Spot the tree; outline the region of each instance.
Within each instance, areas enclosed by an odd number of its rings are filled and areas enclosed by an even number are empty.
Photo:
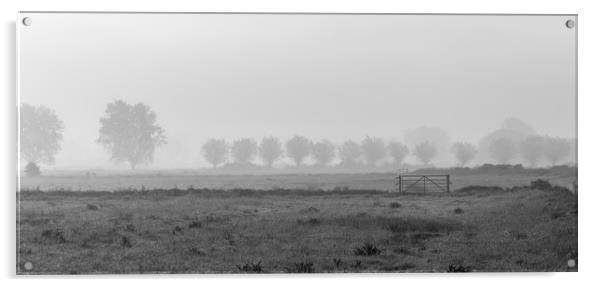
[[[272,167],[273,163],[281,156],[283,152],[281,143],[279,139],[274,137],[268,137],[263,139],[259,147],[259,154],[268,167]]]
[[[105,147],[111,155],[111,159],[116,162],[127,162],[131,169],[135,169],[138,165],[152,162],[154,156],[155,148],[165,142],[164,130],[156,123],[156,114],[146,105],[142,103],[131,105],[121,100],[117,100],[107,105],[105,112],[105,116],[100,119],[101,125],[97,142]]]
[[[54,111],[46,107],[42,106],[35,107],[28,104],[22,104],[20,108],[20,128],[19,139],[20,157],[29,162],[28,166],[35,165],[38,169],[38,174],[31,173],[32,176],[39,174],[39,164],[44,163],[49,164],[53,164],[55,160],[54,156],[61,149],[60,142],[62,140],[63,122],[59,119]]]
[[[339,147],[339,156],[341,161],[341,165],[348,166],[355,165],[358,159],[361,155],[361,151],[360,147],[356,142],[349,140],[345,142]]]
[[[295,136],[288,141],[287,140],[286,146],[286,150],[288,155],[294,162],[297,167],[301,165],[304,159],[310,154],[311,148],[311,142],[307,138],[300,136]]]
[[[523,121],[517,118],[507,118],[503,121],[501,129],[510,130],[515,132],[519,134],[528,135],[533,135],[535,134],[535,130],[529,125]]]
[[[545,140],[542,136],[529,136],[520,142],[518,147],[519,151],[522,156],[531,166],[535,166],[537,162],[543,155]]]
[[[328,164],[334,159],[335,155],[335,148],[334,144],[329,141],[325,139],[321,141],[312,145],[312,152],[311,150],[312,155],[316,161],[317,164],[323,166]]]
[[[491,155],[492,153],[492,143],[498,139],[502,138],[510,140],[514,143],[518,143],[522,141],[528,137],[536,134],[534,129],[529,125],[521,120],[516,118],[507,118],[502,122],[501,126],[484,137],[479,141],[479,148],[483,155],[487,154]],[[495,161],[496,159],[493,157],[491,158]]]
[[[253,160],[257,153],[257,143],[253,139],[247,138],[237,140],[233,142],[231,150],[232,156],[236,163],[245,164],[249,164]]]
[[[211,163],[214,169],[219,165],[225,162],[227,157],[228,149],[226,142],[222,139],[210,139],[204,143],[202,147],[203,157],[210,163]]]
[[[41,174],[39,166],[34,162],[30,162],[26,165],[25,169],[25,173],[26,175],[31,177],[38,176]]]
[[[432,145],[438,150],[448,150],[450,146],[450,138],[447,132],[441,128],[434,126],[423,126],[413,129],[409,129],[404,131],[404,141],[408,144],[412,146],[416,146],[421,144],[427,142]]]
[[[437,149],[434,144],[431,143],[427,141],[425,141],[415,146],[414,149],[413,155],[417,157],[424,165],[427,165],[437,154]]]
[[[404,145],[399,142],[391,142],[387,147],[390,155],[393,159],[395,164],[397,165],[401,165],[406,156],[409,154],[409,149]]]
[[[456,142],[452,147],[452,152],[455,156],[458,162],[459,166],[463,166],[465,165],[472,160],[473,160],[477,153],[477,150],[475,146],[469,143],[461,142]]]
[[[516,147],[515,142],[508,138],[498,138],[491,141],[489,147],[489,151],[492,158],[496,161],[501,164],[506,164],[516,156]]]
[[[561,160],[568,156],[570,148],[570,144],[567,139],[559,138],[555,138],[549,137],[545,139],[543,151],[544,157],[551,163],[549,164],[555,165]]]
[[[364,156],[368,164],[374,166],[386,155],[386,148],[385,144],[383,140],[375,137],[367,137],[362,141],[361,148]]]

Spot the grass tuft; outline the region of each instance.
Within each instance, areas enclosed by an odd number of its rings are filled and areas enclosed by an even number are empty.
[[[311,217],[313,218],[308,218],[307,220],[299,219],[297,221],[298,224],[301,225],[305,225],[316,226],[321,224],[321,220],[317,218]]]
[[[304,262],[300,262],[292,263],[294,264],[290,267],[285,269],[290,273],[313,273],[314,271],[314,265],[312,262],[306,261]]]
[[[333,258],[333,262],[335,266],[336,269],[339,269],[343,264],[343,263],[342,259],[338,258]]]
[[[246,263],[242,265],[236,265],[237,269],[242,272],[251,273],[262,273],[263,271],[263,269],[261,265],[261,261],[256,262],[258,263]]]
[[[391,202],[389,205],[390,208],[400,208],[402,205],[400,203],[396,202]]]
[[[196,247],[192,247],[188,250],[193,254],[198,256],[202,256],[206,255],[205,252],[204,252],[200,249]]]
[[[372,243],[366,242],[363,246],[357,247],[353,250],[354,254],[358,256],[372,256],[379,255],[382,251],[382,250]]]
[[[67,242],[63,231],[57,228],[58,229],[50,229],[44,230],[41,234],[42,237],[46,242],[51,243],[55,243],[62,244]]]
[[[130,248],[134,245],[131,242],[130,238],[126,236],[122,236],[121,239],[121,246],[128,248]]]
[[[386,228],[387,229],[394,233],[422,232],[437,233],[450,232],[460,228],[459,224],[450,220],[440,219],[416,218],[391,218],[384,221],[387,223]]]
[[[447,272],[471,272],[472,268],[470,266],[466,266],[466,267],[462,265],[458,264],[459,265],[450,264],[448,267]]]
[[[99,204],[86,204],[86,208],[89,210],[98,210],[103,207]]]

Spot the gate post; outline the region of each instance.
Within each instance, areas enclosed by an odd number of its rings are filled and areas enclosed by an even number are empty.
[[[450,176],[448,173],[446,176],[446,182],[447,188],[446,190],[449,194],[450,190]]]

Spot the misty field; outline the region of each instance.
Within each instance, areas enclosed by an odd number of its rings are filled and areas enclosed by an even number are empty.
[[[217,189],[221,190],[238,189],[274,190],[282,189],[323,190],[342,189],[392,191],[396,190],[394,179],[397,174],[384,172],[362,173],[298,173],[264,174],[222,174],[200,173],[189,171],[141,171],[133,174],[126,172],[101,173],[85,176],[84,172],[76,172],[52,174],[46,176],[28,177],[20,177],[20,186],[24,190],[59,191],[116,191],[162,189]],[[494,185],[504,187],[509,187],[527,185],[536,178],[547,180],[553,184],[572,189],[577,176],[577,171],[575,167],[561,166],[552,168],[526,169],[519,166],[494,167],[490,169],[479,170],[471,169],[439,169],[416,171],[416,173],[437,174],[451,174],[451,190],[473,185]]]
[[[455,176],[456,181],[481,182],[482,187],[466,187],[450,193],[402,194],[374,189],[339,188],[320,190],[328,185],[302,189],[286,188],[280,181],[281,188],[227,190],[186,188],[178,189],[110,192],[94,191],[66,191],[42,192],[33,190],[20,192],[18,224],[18,273],[207,273],[326,272],[413,272],[504,271],[577,271],[566,264],[570,259],[577,260],[577,217],[576,194],[567,189],[530,187],[528,179],[522,188],[491,188],[486,176],[480,179]],[[560,176],[550,180],[570,184],[569,176]],[[339,185],[336,175],[328,184]],[[363,175],[367,178],[386,175]],[[256,181],[269,181],[263,176]]]

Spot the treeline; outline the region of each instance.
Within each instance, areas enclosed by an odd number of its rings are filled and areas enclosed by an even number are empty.
[[[519,140],[514,140],[510,138],[506,138],[502,137],[494,139],[489,145],[489,153],[492,159],[498,163],[503,164],[511,163],[518,155],[532,167],[542,162],[548,163],[553,166],[556,165],[568,156],[571,149],[571,142],[567,139],[554,137],[535,135],[531,135]]]
[[[295,136],[283,142],[275,137],[266,137],[260,141],[250,138],[243,138],[228,143],[223,139],[209,139],[202,146],[202,155],[214,168],[229,163],[247,166],[253,165],[259,160],[264,167],[273,167],[278,160],[288,160],[298,167],[304,164],[311,164],[315,166],[331,166],[335,164],[346,167],[351,167],[360,165],[377,166],[388,163],[400,167],[404,165],[406,159],[411,155],[422,165],[429,165],[434,158],[443,152],[451,152],[459,166],[464,166],[472,162],[480,151],[474,144],[466,142],[457,142],[452,145],[449,151],[439,151],[434,143],[427,141],[422,142],[413,146],[408,146],[398,141],[385,142],[382,138],[368,137],[359,142],[350,140],[338,145],[327,139],[314,142],[303,136]],[[500,164],[507,164],[519,155],[532,166],[544,161],[554,166],[569,155],[570,143],[566,139],[532,135],[518,141],[502,137],[493,139],[489,145],[487,151],[490,157]]]
[[[432,163],[437,157],[448,158],[450,152],[459,167],[475,162],[478,154],[481,162],[490,161],[501,164],[515,163],[519,154],[523,161],[533,166],[543,162],[553,165],[558,164],[568,156],[572,148],[570,139],[539,136],[533,128],[518,119],[505,119],[501,127],[487,135],[476,145],[468,142],[458,142],[451,144],[445,131],[437,127],[423,127],[415,129],[404,136],[407,144],[397,141],[386,142],[379,137],[367,137],[359,142],[348,140],[338,145],[327,139],[314,142],[303,136],[295,136],[283,142],[275,137],[267,137],[260,140],[245,138],[229,142],[222,139],[209,139],[201,147],[203,158],[215,168],[230,163],[241,165],[274,167],[277,161],[292,162],[294,166],[308,165],[317,166],[363,166],[374,167],[389,164],[398,167],[403,166],[409,156],[413,156],[419,164],[427,166]],[[153,162],[156,148],[168,142],[164,130],[157,122],[157,116],[148,105],[142,103],[130,104],[120,100],[116,100],[107,104],[104,114],[99,116],[100,127],[95,142],[105,148],[111,160],[117,163],[127,163],[131,169]],[[34,175],[40,174],[39,164],[53,164],[57,153],[61,150],[64,125],[54,110],[45,107],[22,104],[20,108],[19,136],[20,158],[28,162],[26,169],[27,174]],[[191,151],[191,156],[198,154],[198,151]]]
[[[229,162],[242,165],[252,165],[258,158],[265,167],[273,167],[276,161],[284,159],[288,160],[298,167],[311,161],[315,166],[328,166],[338,161],[339,165],[352,167],[361,164],[376,166],[388,158],[392,163],[401,165],[410,151],[408,147],[398,142],[394,141],[387,143],[382,139],[373,137],[367,137],[359,143],[349,140],[338,146],[331,141],[326,139],[314,142],[303,136],[295,136],[284,142],[275,137],[267,137],[258,142],[250,138],[239,139],[229,143],[222,139],[209,139],[202,147],[202,153],[204,157],[214,168]],[[425,143],[425,148],[418,147],[415,151],[417,156],[427,164],[432,158],[431,151],[430,144]]]

